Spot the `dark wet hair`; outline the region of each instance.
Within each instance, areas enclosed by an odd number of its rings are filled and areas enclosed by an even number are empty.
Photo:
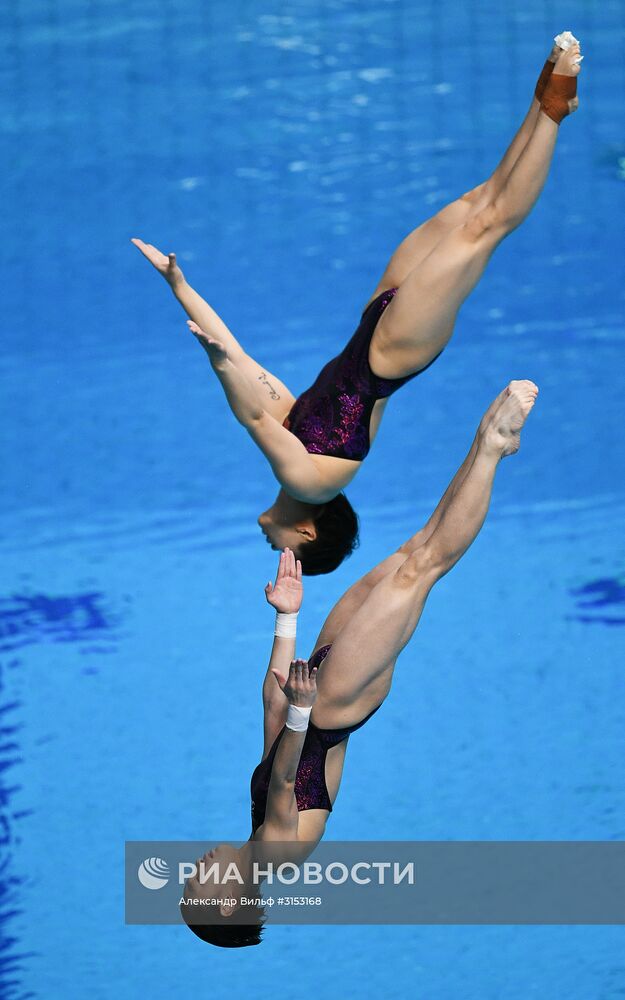
[[[218,924],[194,925],[188,924],[189,929],[202,940],[219,947],[234,948],[261,944],[261,939],[264,922],[260,921],[257,925]]]
[[[339,493],[336,497],[322,506],[321,512],[315,520],[317,537],[312,541],[299,545],[297,554],[302,564],[303,575],[318,575],[332,572],[348,557],[359,544],[358,531],[358,517],[344,493]]]
[[[196,924],[186,923],[190,930],[203,941],[219,947],[232,948],[251,946],[260,944],[264,923],[264,907],[257,905],[249,904],[224,917],[215,910],[211,911],[211,922],[204,924]]]

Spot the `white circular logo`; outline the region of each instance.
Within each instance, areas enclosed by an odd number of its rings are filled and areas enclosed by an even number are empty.
[[[170,873],[170,869],[166,862],[160,858],[152,857],[144,860],[140,865],[138,869],[138,878],[142,885],[146,888],[154,890],[164,887],[167,883]]]

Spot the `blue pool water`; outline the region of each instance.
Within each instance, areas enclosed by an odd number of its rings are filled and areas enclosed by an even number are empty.
[[[366,730],[351,741],[343,786],[328,834],[337,839],[625,839],[623,680],[625,621],[623,400],[625,147],[623,128],[625,9],[620,0],[455,0],[439,6],[432,0],[296,0],[292,4],[187,0],[16,0],[0,10],[2,57],[3,350],[0,356],[3,536],[0,545],[4,925],[3,996],[56,998],[297,997],[417,997],[421,1000],[611,1000],[625,994],[623,928],[553,927],[269,928],[263,946],[237,954],[207,949],[183,928],[123,926],[123,846],[125,839],[244,838],[248,831],[248,778],[262,746],[259,687],[269,647],[272,620],[261,593],[274,562],[254,523],[275,491],[270,474],[233,418],[174,300],[128,242],[135,234],[177,253],[186,272],[253,354],[299,392],[352,331],[393,247],[410,229],[492,170],[524,112],[552,35],[570,27],[585,43],[580,112],[563,125],[551,176],[535,212],[498,251],[460,317],[456,338],[437,366],[393,398],[372,453],[348,493],[362,519],[362,548],[332,576],[308,581],[298,650],[307,656],[323,617],[347,585],[423,523],[462,457],[482,410],[509,378],[530,376],[542,389],[519,455],[500,468],[488,524],[466,558],[433,594],[416,637],[401,659],[391,697]],[[406,703],[414,709],[414,726],[402,723]]]

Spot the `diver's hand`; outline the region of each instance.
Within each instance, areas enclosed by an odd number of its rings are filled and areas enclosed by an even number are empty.
[[[271,670],[278,684],[290,704],[298,707],[307,708],[313,705],[317,695],[316,677],[318,668],[316,667],[309,671],[308,662],[304,660],[299,659],[292,661],[287,679],[283,677],[275,670]]]
[[[133,238],[131,241],[154,267],[165,279],[173,289],[180,283],[184,282],[184,276],[180,268],[177,263],[175,252],[165,255],[152,245],[148,244],[137,238]]]
[[[290,549],[286,548],[280,555],[279,564],[275,584],[268,582],[265,588],[265,595],[268,603],[281,613],[295,613],[299,611],[303,597],[302,570],[301,562],[295,559],[294,553]]]
[[[197,324],[188,319],[187,325],[193,334],[209,356],[212,365],[217,368],[222,367],[229,361],[229,357],[226,348],[218,341],[201,329]]]

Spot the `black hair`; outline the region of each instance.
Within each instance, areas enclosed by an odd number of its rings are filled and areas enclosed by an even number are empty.
[[[317,575],[332,572],[348,557],[359,544],[358,532],[359,528],[358,517],[344,493],[339,493],[336,497],[322,506],[321,512],[315,520],[316,538],[299,546],[297,554],[301,562],[303,575]]]
[[[219,947],[232,948],[256,945],[260,944],[265,918],[265,911],[263,906],[254,903],[250,903],[242,907],[238,907],[233,913],[226,916],[220,913],[216,907],[211,907],[210,922],[203,924],[187,923],[190,930],[203,941]],[[181,910],[186,923],[186,908],[181,906]]]
[[[202,940],[219,947],[232,948],[256,945],[260,944],[263,927],[263,920],[255,924],[218,923],[204,924],[188,924],[189,929]]]

